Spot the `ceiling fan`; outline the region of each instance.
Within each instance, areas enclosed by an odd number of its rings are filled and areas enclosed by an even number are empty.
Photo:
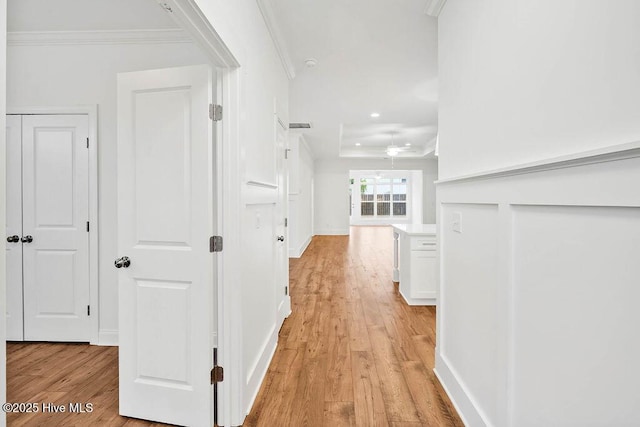
[[[397,156],[402,152],[410,153],[414,153],[417,152],[415,149],[410,146],[397,146],[394,142],[394,132],[391,132],[391,145],[387,146],[385,151],[388,156],[392,157]]]

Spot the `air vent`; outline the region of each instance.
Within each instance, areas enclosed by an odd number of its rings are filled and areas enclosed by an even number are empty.
[[[311,123],[290,123],[289,125],[289,129],[310,129],[311,127]]]

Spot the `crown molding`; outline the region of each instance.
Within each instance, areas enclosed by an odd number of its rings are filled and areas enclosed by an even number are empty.
[[[437,18],[441,12],[447,0],[427,0],[426,5],[424,12],[426,14]]]
[[[280,28],[271,0],[257,0],[258,5],[279,56],[282,64],[289,79],[295,78],[295,68],[290,57],[287,45]]]
[[[45,31],[11,32],[7,32],[7,42],[8,46],[39,46],[62,45],[97,45],[120,44],[151,44],[174,43],[193,43],[193,39],[182,29],[151,29],[149,30],[114,30],[92,31]]]

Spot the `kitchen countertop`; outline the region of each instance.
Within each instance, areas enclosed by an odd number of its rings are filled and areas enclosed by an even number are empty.
[[[436,235],[436,224],[392,224],[393,229],[401,233],[409,235]]]

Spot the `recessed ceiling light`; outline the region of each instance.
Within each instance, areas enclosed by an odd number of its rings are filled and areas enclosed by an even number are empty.
[[[309,59],[305,59],[304,62],[307,68],[312,68],[316,66],[318,62],[315,58],[307,58]]]
[[[405,146],[411,146],[411,143],[406,143]]]
[[[375,118],[381,117],[380,116],[380,114],[376,112],[374,112],[370,114],[370,117]]]
[[[360,143],[355,143],[356,146],[360,146],[362,144]]]

